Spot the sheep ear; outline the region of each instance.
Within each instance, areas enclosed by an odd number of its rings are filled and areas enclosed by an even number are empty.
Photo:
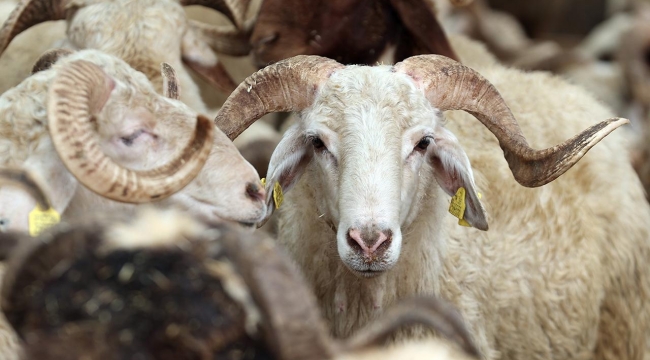
[[[465,189],[465,210],[462,218],[472,226],[481,230],[488,230],[488,225],[484,208],[480,202],[474,181],[472,171],[468,157],[453,134],[445,128],[437,127],[435,134],[427,152],[428,160],[434,169],[434,175],[437,182],[446,193],[452,196],[456,195],[461,187]]]
[[[439,23],[431,6],[420,0],[390,0],[401,21],[416,41],[418,47],[423,48],[421,53],[427,53],[443,55],[452,59],[459,61],[458,57],[452,48],[448,40],[444,31]],[[404,54],[406,58],[417,54],[414,53],[409,54]]]
[[[311,160],[313,155],[300,131],[300,124],[294,124],[285,133],[272,155],[268,169],[265,188],[267,196],[266,201],[267,207],[266,221],[280,204],[277,203],[278,195],[276,182],[281,188],[281,192],[285,193],[295,185],[303,173],[307,165]]]
[[[20,167],[28,170],[34,185],[23,185],[0,179],[0,232],[10,231],[29,232],[29,215],[36,207],[38,198],[45,198],[59,215],[63,214],[76,191],[78,183],[74,177],[65,167],[54,150],[44,149],[29,157]],[[41,195],[37,197],[33,197],[36,192]]]

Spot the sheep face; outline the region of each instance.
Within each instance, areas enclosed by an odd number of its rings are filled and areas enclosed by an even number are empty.
[[[316,195],[319,213],[337,230],[337,249],[342,261],[358,275],[373,276],[391,268],[398,260],[402,244],[401,228],[408,226],[420,210],[420,201],[435,197],[436,192],[428,190],[435,178],[440,186],[448,193],[460,186],[475,192],[469,160],[453,135],[442,126],[442,114],[429,103],[423,93],[407,75],[393,72],[390,67],[366,67],[350,66],[334,73],[321,87],[313,105],[301,113],[302,120],[287,132],[273,155],[269,170],[271,180],[280,182],[283,188],[290,188],[304,169],[314,173],[309,179],[323,179],[321,183],[312,186],[322,192]],[[466,217],[483,217],[478,206],[466,212]]]
[[[52,206],[60,213],[70,210],[70,217],[101,207],[129,206],[102,197],[80,185],[61,161],[49,136],[35,137],[38,132],[45,136],[48,115],[45,109],[44,99],[25,96],[25,88],[43,87],[43,82],[51,81],[57,72],[78,61],[87,61],[97,66],[104,76],[103,84],[97,84],[97,95],[89,103],[95,127],[98,146],[108,157],[121,166],[136,170],[149,170],[165,164],[175,157],[192,139],[197,128],[197,113],[181,102],[158,95],[144,75],[133,70],[123,61],[95,50],[80,51],[58,61],[50,70],[39,72],[0,99],[0,112],[5,119],[0,124],[0,134],[15,147],[0,157],[4,164],[21,164],[45,181],[47,194],[52,200]],[[225,219],[246,223],[257,222],[265,215],[264,192],[257,173],[251,165],[245,161],[231,141],[221,131],[214,132],[214,142],[204,166],[193,180],[179,192],[161,201],[161,205],[181,206],[191,214],[210,220]],[[6,219],[5,229],[23,231],[27,229],[28,214],[35,206],[34,200],[19,190],[2,188],[0,194],[0,218]],[[37,115],[34,122],[17,121],[19,117],[25,118],[24,110]]]

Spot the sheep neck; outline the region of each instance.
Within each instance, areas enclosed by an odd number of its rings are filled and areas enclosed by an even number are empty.
[[[360,327],[380,315],[384,309],[396,303],[399,299],[411,297],[420,294],[439,294],[440,280],[443,273],[443,265],[442,260],[445,254],[446,234],[444,227],[440,225],[446,213],[444,196],[437,186],[423,198],[420,210],[411,223],[403,228],[403,243],[400,259],[394,268],[379,276],[372,278],[360,278],[345,267],[338,255],[336,247],[336,231],[331,220],[317,213],[315,203],[321,195],[306,174],[293,191],[289,193],[281,213],[279,240],[287,248],[316,294],[322,312],[327,321],[335,337],[346,337],[353,333]]]

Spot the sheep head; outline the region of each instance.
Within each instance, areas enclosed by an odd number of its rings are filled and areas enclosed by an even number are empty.
[[[258,66],[262,67],[267,64],[297,55],[320,55],[334,59],[345,64],[372,64],[380,58],[389,45],[397,45],[393,63],[413,55],[428,53],[441,54],[453,58],[457,58],[448,42],[445,34],[437,21],[431,5],[422,0],[314,0],[310,1],[296,0],[263,0],[251,38],[253,52]]]
[[[47,180],[47,190],[52,199],[52,206],[62,214],[76,193],[83,190],[76,187],[79,182],[103,198],[126,203],[140,203],[158,201],[161,206],[181,206],[193,214],[209,220],[227,219],[249,224],[259,221],[265,214],[265,193],[256,171],[240,154],[232,142],[222,132],[217,130],[211,120],[197,113],[178,100],[167,98],[156,93],[144,74],[135,71],[119,59],[95,50],[84,50],[62,57],[49,69],[38,72],[25,81],[43,81],[48,90],[47,112],[50,137],[39,140],[34,150],[24,162],[25,166]],[[11,190],[1,189],[0,203],[8,205],[7,212],[16,229],[26,229],[27,215],[34,207],[34,201]],[[168,88],[165,93],[172,94],[178,89],[171,66],[162,64]]]
[[[299,111],[301,120],[286,132],[271,158],[266,183],[269,217],[275,208],[272,195],[277,182],[287,192],[305,171],[312,173],[317,207],[313,216],[320,215],[336,233],[338,253],[345,264],[358,274],[370,276],[389,269],[398,261],[401,247],[401,230],[419,213],[423,198],[436,199],[435,191],[427,190],[435,185],[451,196],[465,190],[463,221],[476,228],[487,231],[488,226],[484,210],[478,197],[469,160],[455,136],[443,126],[442,110],[465,110],[482,122],[497,138],[515,179],[524,186],[537,187],[552,181],[569,169],[592,147],[617,127],[627,123],[627,119],[614,118],[597,124],[559,145],[543,150],[529,148],[516,120],[495,87],[473,70],[444,56],[421,55],[409,58],[393,66],[344,66],[332,60],[315,56],[299,56],[274,64],[250,76],[227,100],[216,119],[217,125],[231,137],[237,136],[242,124],[247,125],[266,113],[274,111]]]
[[[7,269],[2,288],[2,311],[23,342],[26,359],[60,359],[88,357],[95,359],[130,358],[135,355],[147,359],[229,358],[242,351],[249,359],[314,360],[338,359],[378,348],[399,328],[419,324],[436,331],[459,345],[467,354],[477,356],[478,352],[458,312],[444,301],[429,297],[409,299],[390,309],[376,322],[369,324],[350,339],[342,342],[330,338],[320,317],[315,299],[290,260],[271,239],[239,230],[227,224],[204,223],[178,212],[143,209],[129,220],[118,216],[55,227],[36,239],[0,234],[0,248],[10,246]]]
[[[240,45],[248,42],[241,29],[249,1],[219,0],[206,1],[176,0],[103,1],[85,0],[21,0],[0,31],[0,53],[4,51],[14,37],[30,27],[45,21],[58,20],[66,20],[68,41],[75,49],[98,49],[123,59],[137,70],[147,74],[155,84],[160,80],[159,63],[163,61],[168,62],[177,67],[181,67],[181,59],[213,85],[228,94],[237,86],[227,73],[211,48],[207,38],[212,36],[222,38],[218,50],[229,54],[240,55],[249,49]],[[207,25],[196,26],[186,18],[182,5],[201,5],[212,8],[222,13],[236,26],[235,30],[229,29],[225,30]]]

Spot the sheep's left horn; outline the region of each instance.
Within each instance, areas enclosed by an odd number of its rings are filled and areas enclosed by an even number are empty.
[[[4,52],[14,38],[23,31],[42,22],[66,19],[66,0],[21,0],[11,13],[0,30],[0,54]]]
[[[334,71],[345,66],[333,60],[324,57],[309,55],[299,55],[270,65],[249,76],[239,85],[226,101],[215,118],[215,123],[230,139],[234,139],[258,119],[271,112],[278,112],[299,111],[311,105],[316,95],[318,85],[329,78]]]
[[[440,55],[422,55],[411,57],[395,65],[393,70],[410,75],[425,94],[431,104],[441,110],[463,110],[473,115],[480,121],[496,136],[515,179],[522,185],[528,187],[536,187],[544,185],[554,180],[573,166],[595,145],[619,126],[629,123],[629,120],[621,118],[611,118],[592,126],[561,144],[542,150],[535,150],[529,146],[514,116],[495,87],[477,72],[455,61]]]
[[[242,29],[245,25],[245,17],[249,7],[251,0],[180,0],[181,6],[199,5],[211,8],[224,14],[238,29]]]
[[[141,203],[163,199],[182,189],[200,172],[212,148],[214,126],[208,118],[199,115],[194,135],[187,146],[172,160],[157,168],[141,171],[130,170],[117,164],[103,153],[96,139],[93,119],[98,110],[99,104],[104,104],[110,93],[104,89],[112,89],[114,80],[108,77],[101,68],[87,61],[80,60],[71,63],[61,69],[51,84],[48,94],[48,125],[54,145],[61,159],[70,172],[83,184],[94,192],[113,200],[131,203]]]
[[[22,168],[8,167],[0,167],[0,185],[4,185],[4,184],[18,187],[29,193],[37,203],[40,208],[44,210],[51,208],[51,204],[40,183],[35,178],[32,173]]]

